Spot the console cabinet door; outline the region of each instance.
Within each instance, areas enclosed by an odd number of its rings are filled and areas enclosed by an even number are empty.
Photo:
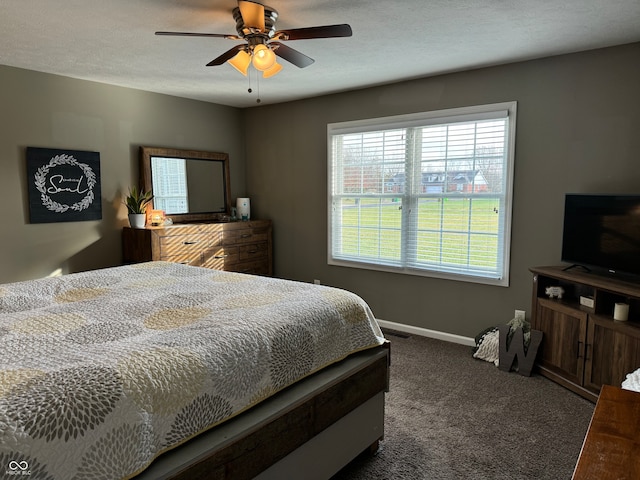
[[[555,301],[539,298],[537,307],[535,328],[544,332],[544,336],[538,354],[538,363],[543,367],[573,383],[581,385],[583,380],[585,343],[587,326],[587,314],[583,312],[567,306]]]
[[[638,329],[621,323],[612,324],[610,320],[600,318],[594,315],[590,315],[588,328],[584,386],[595,393],[599,393],[602,386],[606,384],[619,387],[628,374],[640,368],[640,333]]]

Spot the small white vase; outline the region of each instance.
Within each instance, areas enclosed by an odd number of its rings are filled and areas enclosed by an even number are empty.
[[[140,229],[145,228],[146,218],[146,214],[134,214],[130,213],[128,215],[130,226],[133,228]]]

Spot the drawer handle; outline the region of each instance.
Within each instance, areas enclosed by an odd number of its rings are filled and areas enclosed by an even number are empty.
[[[256,249],[254,250],[247,251],[249,252],[247,253],[253,254],[258,252],[258,250]]]
[[[194,245],[198,243],[198,241],[185,241],[184,240],[183,245]]]
[[[226,254],[222,255],[217,255],[212,258],[216,259],[224,259],[228,257],[228,255]]]
[[[252,236],[252,234],[243,234],[242,233],[241,238],[248,238]]]

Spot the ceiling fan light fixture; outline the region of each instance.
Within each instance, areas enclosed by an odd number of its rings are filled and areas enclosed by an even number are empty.
[[[253,52],[253,58],[252,62],[254,67],[258,70],[264,72],[269,69],[273,67],[276,62],[276,57],[274,52],[267,46],[263,44],[259,44],[254,47]]]
[[[245,76],[247,76],[248,68],[251,61],[251,55],[247,52],[245,50],[241,50],[232,58],[228,60],[228,63]]]
[[[282,65],[276,62],[272,67],[268,69],[263,72],[263,78],[267,78],[271,77],[275,75],[283,69]]]
[[[208,66],[218,66],[228,62],[244,76],[248,76],[248,68],[252,64],[255,69],[263,73],[264,79],[273,76],[282,70],[282,66],[277,64],[276,55],[299,68],[304,68],[314,63],[314,59],[286,45],[283,41],[296,40],[348,37],[352,36],[352,28],[347,24],[340,24],[298,28],[276,31],[276,22],[279,13],[271,7],[263,5],[261,0],[236,0],[238,5],[231,11],[236,24],[237,35],[214,33],[179,32],[157,31],[156,35],[188,36],[193,37],[215,37],[236,40],[243,40],[247,42],[232,47],[205,65]]]

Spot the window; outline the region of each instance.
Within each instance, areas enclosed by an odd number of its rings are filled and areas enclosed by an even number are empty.
[[[187,188],[186,165],[185,159],[177,158],[154,157],[151,157],[151,167],[154,196],[154,208],[176,214],[188,212],[188,193]]]
[[[513,155],[515,136],[516,102],[503,103],[328,125],[329,157],[329,264],[374,269],[508,286]]]

